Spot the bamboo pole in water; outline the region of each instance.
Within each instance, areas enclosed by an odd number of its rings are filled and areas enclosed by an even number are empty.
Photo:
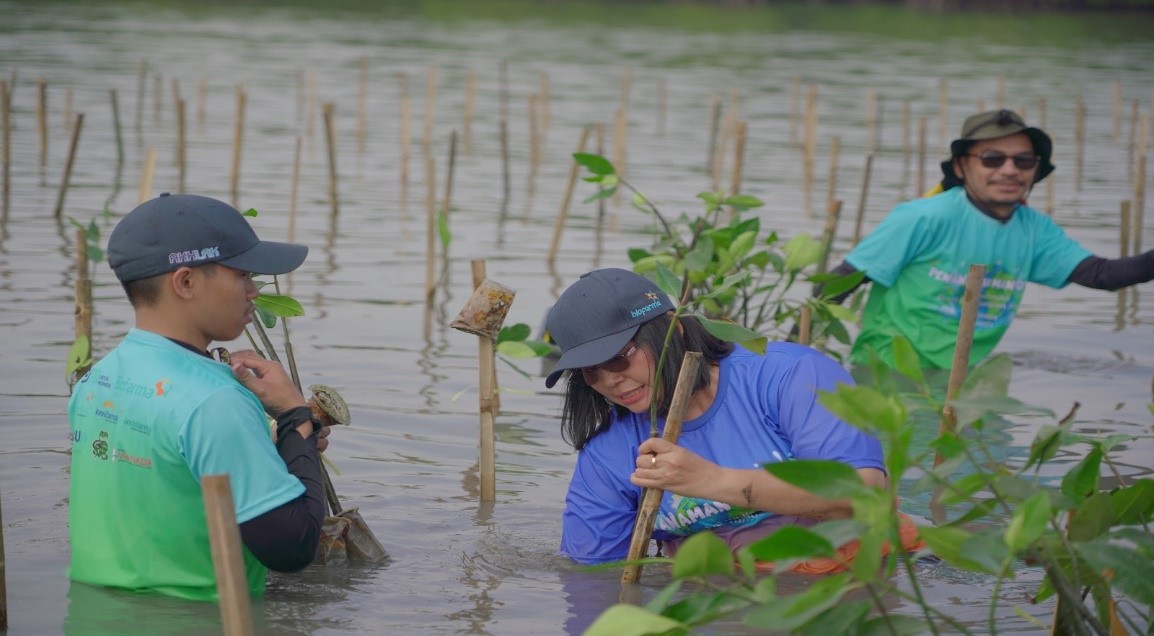
[[[446,218],[449,216],[452,205],[452,197],[455,171],[455,167],[457,156],[458,134],[455,128],[450,133],[449,153],[446,182],[445,186],[442,206],[441,208]]]
[[[142,128],[144,107],[145,95],[145,85],[147,74],[147,60],[141,59],[138,64],[136,94],[136,105],[134,117],[134,128],[138,135]]]
[[[656,100],[656,128],[655,132],[657,136],[663,137],[665,130],[666,104],[666,81],[663,77],[657,79]]]
[[[223,633],[227,636],[252,636],[253,626],[239,527],[236,520],[234,504],[228,474],[208,475],[201,478],[201,485],[222,622]]]
[[[834,135],[831,140],[829,160],[829,164],[826,205],[828,210],[833,201],[837,198],[837,186],[838,166],[840,150],[840,136]]]
[[[1120,233],[1119,258],[1125,258],[1129,256],[1130,238],[1131,210],[1131,200],[1123,200],[1120,204]]]
[[[476,71],[470,70],[467,75],[465,100],[463,122],[463,153],[467,156],[472,155],[472,126],[474,115],[474,104],[476,88]]]
[[[575,185],[579,173],[580,165],[573,159],[570,164],[566,187],[554,228],[547,259],[548,263],[555,263],[560,241],[567,218]],[[583,126],[576,153],[584,153],[590,134],[590,126]]]
[[[436,220],[436,195],[435,172],[435,158],[430,154],[425,156],[426,213],[426,260],[425,295],[426,305],[431,308],[433,304],[435,292]]]
[[[926,134],[927,122],[925,116],[918,118],[918,144],[916,174],[916,189],[914,195],[916,197],[920,197],[926,192],[925,177],[926,139]]]
[[[801,307],[800,312],[798,336],[798,343],[806,346],[810,345],[812,326],[812,308],[808,303]]]
[[[1112,139],[1118,142],[1121,132],[1121,124],[1123,108],[1123,89],[1121,81],[1114,81],[1114,88],[1113,115],[1113,126]]]
[[[478,336],[479,412],[479,435],[478,462],[480,502],[495,502],[495,417],[499,409],[497,402],[498,389],[495,362],[495,352],[493,340],[486,336]],[[471,261],[474,289],[480,288],[486,278],[486,262],[482,259]]]
[[[178,102],[181,101],[182,97],[179,85],[179,80],[174,77],[171,81],[172,101],[173,99],[174,112]]]
[[[826,219],[823,230],[823,243],[821,260],[817,263],[817,272],[821,274],[827,273],[829,260],[832,253],[841,212],[844,203],[839,199],[834,199],[829,201],[827,211]]]
[[[77,341],[83,336],[89,343],[91,350],[92,334],[92,282],[90,278],[88,263],[87,232],[86,228],[80,228],[75,231],[76,257],[76,263],[77,273],[74,285],[75,319],[75,332]]]
[[[1046,180],[1046,196],[1044,212],[1049,216],[1053,216],[1055,205],[1055,179],[1050,178]],[[1058,136],[1052,133],[1050,134],[1053,144],[1057,143]]]
[[[159,73],[154,76],[154,107],[153,111],[154,119],[154,125],[159,124],[161,119],[163,104],[163,77]]]
[[[734,195],[740,194],[743,176],[745,148],[747,125],[744,121],[735,121],[734,136],[733,171],[731,176],[730,193]]]
[[[0,79],[0,144],[2,144],[2,156],[0,156],[0,172],[2,176],[0,187],[0,203],[6,221],[10,198],[10,170],[11,148],[10,113],[10,102],[8,96],[8,82]]]
[[[367,125],[367,101],[368,79],[368,61],[367,56],[362,55],[360,59],[359,87],[358,92],[357,135],[357,142],[358,152],[364,153],[366,149]]]
[[[329,176],[328,185],[331,213],[331,225],[335,233],[336,222],[339,214],[338,181],[336,137],[334,119],[335,105],[331,102],[326,102],[322,106],[324,120],[328,160],[328,170]]]
[[[37,121],[39,137],[39,170],[41,185],[45,184],[48,154],[48,133],[47,110],[47,86],[44,77],[37,77],[36,82],[36,101]]]
[[[1040,96],[1037,103],[1038,113],[1038,126],[1042,128],[1046,128],[1047,118],[1047,101],[1044,96]]]
[[[424,126],[423,130],[422,145],[424,154],[430,154],[432,151],[432,142],[435,114],[437,91],[437,83],[438,71],[437,67],[430,67],[427,71]]]
[[[972,264],[967,275],[961,315],[946,395],[947,402],[956,398],[964,382],[968,370],[973,339],[986,269],[984,265]],[[939,436],[955,432],[957,424],[955,408],[948,403],[943,407]],[[940,465],[944,458],[940,452],[935,452],[934,467]]]
[[[236,89],[236,115],[234,125],[232,162],[230,182],[230,190],[233,207],[239,207],[239,186],[244,130],[246,99],[246,94],[243,84],[237,84]]]
[[[146,150],[144,162],[143,161],[141,180],[139,186],[137,205],[151,198],[151,186],[153,178],[157,152],[153,147]]]
[[[1080,93],[1076,96],[1075,111],[1075,127],[1074,125],[1076,159],[1075,164],[1075,187],[1080,192],[1082,188],[1085,133],[1085,125],[1086,113],[1082,94]]]
[[[122,129],[120,122],[118,96],[116,89],[110,89],[109,92],[115,139],[117,151],[117,167],[120,168],[124,162],[124,155]]]
[[[707,152],[707,160],[705,164],[705,168],[712,176],[715,172],[716,154],[716,150],[719,132],[721,109],[721,98],[715,95],[711,99],[710,103],[709,120],[710,129],[709,134],[709,140]]]
[[[701,362],[701,352],[685,352],[672,398],[662,437],[666,441],[676,444],[681,432],[684,416],[693,392],[693,380]],[[658,510],[664,491],[656,488],[645,488],[635,522],[627,557],[631,561],[636,561],[644,557],[648,549]],[[639,581],[642,571],[641,564],[633,564],[625,567],[621,579],[621,583],[635,583]],[[656,466],[656,456],[653,455],[653,466]]]
[[[852,238],[851,242],[851,246],[856,245],[860,240],[862,233],[862,229],[872,170],[872,165],[874,157],[874,153],[867,153],[865,164],[863,171],[863,180],[859,198],[858,206]]]
[[[1130,122],[1127,149],[1127,174],[1132,176],[1137,153],[1137,134],[1140,120],[1139,111],[1139,101],[1135,99],[1131,103]]]
[[[804,134],[803,165],[803,202],[807,216],[813,216],[812,191],[814,176],[816,147],[817,109],[817,86],[812,84],[807,87]]]
[[[529,132],[528,137],[528,167],[527,190],[531,199],[535,191],[535,184],[539,160],[538,156],[540,147],[539,141],[540,127],[538,116],[538,96],[530,93],[527,97],[527,115]]]
[[[181,193],[185,192],[186,178],[186,120],[185,101],[181,99],[176,102],[177,133],[176,152],[176,162],[178,175],[177,184],[177,191]]]
[[[405,208],[409,181],[409,171],[411,148],[411,101],[408,86],[408,74],[400,73],[398,77],[400,100],[400,167],[401,205]]]
[[[1145,144],[1146,134],[1141,134],[1140,138],[1143,142],[1137,158],[1137,167],[1135,175],[1132,209],[1134,224],[1134,241],[1133,254],[1141,254],[1142,240],[1142,232],[1144,225],[1145,177],[1147,162],[1147,155],[1145,151]],[[1145,129],[1145,121],[1142,128]]]
[[[298,199],[299,183],[301,168],[301,156],[302,138],[298,133],[295,140],[293,166],[290,187],[290,196],[288,213],[289,217],[287,238],[287,242],[291,243],[295,241],[296,220]]]
[[[57,219],[61,218],[67,190],[69,186],[71,176],[85,115],[79,112],[76,116],[75,124],[73,128],[69,150],[59,190],[56,204],[54,214]]]

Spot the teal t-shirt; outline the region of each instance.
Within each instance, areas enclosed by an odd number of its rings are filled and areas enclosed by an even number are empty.
[[[302,495],[305,486],[288,471],[272,442],[266,414],[259,400],[236,380],[228,366],[192,352],[157,334],[133,328],[115,349],[98,362],[76,386],[68,406],[72,451],[69,514],[72,555],[69,577],[84,583],[159,593],[196,600],[217,600],[217,594],[200,483],[201,476],[228,474],[238,523],[243,523]],[[244,549],[245,565],[250,594],[262,594],[268,570]]]
[[[1068,237],[1048,216],[1021,204],[1006,224],[981,212],[970,203],[962,186],[941,194],[900,204],[846,256],[846,261],[874,281],[863,316],[862,329],[850,356],[856,364],[867,363],[870,349],[892,366],[892,338],[898,334],[908,337],[925,368],[951,368],[966,280],[971,263],[985,265],[986,270],[969,364],[976,364],[993,350],[1009,326],[1019,306],[1027,281],[1058,288],[1063,287],[1077,264],[1093,254]]]

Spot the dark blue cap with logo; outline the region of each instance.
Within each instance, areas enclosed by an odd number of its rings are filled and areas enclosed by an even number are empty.
[[[107,250],[109,264],[120,281],[126,282],[147,278],[179,269],[184,266],[195,266],[217,262],[241,271],[259,274],[284,274],[300,266],[308,252],[308,246],[260,240],[242,214],[229,204],[205,196],[165,193],[138,206],[121,219],[110,235]]]
[[[636,333],[641,325],[675,308],[670,298],[651,281],[631,271],[617,268],[605,268],[586,273],[565,290],[546,316],[546,331],[562,351],[562,355],[546,379],[546,386],[552,388],[564,371],[601,364],[619,353]]]

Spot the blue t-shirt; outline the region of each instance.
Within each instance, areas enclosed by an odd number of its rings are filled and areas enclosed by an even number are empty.
[[[879,441],[835,417],[817,402],[817,390],[834,390],[839,383],[854,384],[850,375],[832,359],[807,347],[788,343],[772,343],[763,357],[738,347],[720,362],[717,393],[708,411],[684,424],[677,444],[723,467],[749,469],[792,458],[834,460],[859,468],[884,469],[882,450]],[[591,565],[626,558],[642,489],[629,483],[640,444],[651,436],[648,414],[631,414],[614,420],[606,430],[593,437],[579,453],[569,488],[562,523],[561,553],[577,561]],[[737,507],[714,501],[683,497],[665,492],[652,535],[656,540],[668,540],[713,528],[750,526],[769,518],[773,513]]]
[[[846,256],[846,261],[874,281],[863,316],[862,329],[850,355],[855,364],[867,363],[871,349],[892,366],[892,340],[895,335],[907,336],[925,368],[951,368],[966,281],[971,264],[985,265],[986,269],[969,364],[977,364],[993,350],[1009,326],[1019,306],[1027,281],[1058,288],[1065,286],[1076,265],[1093,254],[1068,237],[1048,216],[1021,204],[1005,224],[975,208],[961,186],[941,194],[900,204]]]
[[[156,592],[184,598],[216,600],[216,589],[200,482],[201,476],[228,474],[238,523],[243,523],[296,498],[304,492],[303,483],[289,472],[271,440],[268,419],[258,398],[236,380],[228,366],[191,351],[153,333],[133,328],[116,348],[97,363],[76,386],[68,407],[73,446],[70,491],[71,578],[85,583]],[[262,593],[267,571],[246,549],[244,553],[249,592]]]

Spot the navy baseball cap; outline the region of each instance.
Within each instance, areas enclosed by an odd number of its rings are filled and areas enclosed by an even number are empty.
[[[122,218],[110,234],[107,249],[108,261],[119,281],[126,282],[147,278],[179,269],[183,266],[195,266],[216,262],[242,271],[260,274],[284,274],[299,267],[308,253],[308,246],[260,240],[242,214],[230,204],[200,195],[163,193],[158,197],[142,203]]]
[[[546,379],[546,387],[552,388],[564,371],[601,364],[619,353],[636,333],[641,325],[675,308],[670,298],[651,281],[631,271],[617,268],[605,268],[586,273],[565,290],[546,316],[546,331],[563,352]]]

